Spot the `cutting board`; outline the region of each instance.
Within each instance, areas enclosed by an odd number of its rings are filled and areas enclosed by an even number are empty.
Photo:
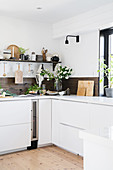
[[[18,69],[15,73],[15,84],[23,84],[23,73],[20,69],[20,63],[18,66]]]
[[[6,97],[0,96],[0,98],[13,98],[13,96],[4,96]]]
[[[11,57],[13,57],[13,48],[14,50],[14,57],[17,59],[19,59],[19,47],[15,45],[11,45],[7,47],[7,49],[11,49]]]
[[[93,96],[94,90],[94,81],[78,81],[78,85],[77,96]]]

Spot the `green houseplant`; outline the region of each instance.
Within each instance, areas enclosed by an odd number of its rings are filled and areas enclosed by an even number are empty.
[[[30,49],[25,49],[21,47],[19,47],[19,51],[21,60],[24,60],[24,56],[25,52],[29,50]]]
[[[100,61],[99,59],[100,65],[100,69],[96,72],[99,72],[103,74],[103,76],[100,80],[100,84],[102,81],[103,83],[105,76],[108,80],[109,85],[108,86],[104,86],[107,98],[108,97],[113,97],[113,56],[110,56],[110,60],[109,67],[106,63],[105,65],[105,60]]]
[[[62,89],[62,80],[65,79],[69,79],[69,77],[72,73],[72,68],[67,68],[69,67],[65,66],[64,67],[58,64],[55,69],[55,72],[53,73],[52,74],[49,70],[45,69],[47,70],[42,70],[40,74],[41,76],[45,76],[46,75],[47,76],[47,80],[49,81],[53,79],[55,80],[54,87],[56,91],[61,91]]]
[[[40,90],[42,89],[37,85],[35,84],[33,85],[31,85],[27,90],[25,93],[26,95],[30,93],[31,92],[36,92],[36,93]]]

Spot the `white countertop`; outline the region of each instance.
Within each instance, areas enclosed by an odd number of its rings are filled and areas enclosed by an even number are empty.
[[[98,143],[107,147],[112,147],[113,149],[113,126],[109,127],[105,127],[98,129],[100,130],[93,129],[89,131],[90,130],[83,130],[81,131],[80,129],[79,136],[79,137],[86,141],[89,141],[95,143],[99,144]]]
[[[21,100],[31,100],[35,99],[33,100],[40,99],[50,99],[63,100],[75,102],[80,102],[87,103],[106,105],[113,106],[113,98],[101,97],[93,96],[95,97],[80,96],[72,95],[68,96],[64,95],[66,96],[58,96],[60,95],[56,96],[42,96],[36,95],[38,96],[29,97],[25,97],[27,96],[23,97],[17,96],[18,97],[8,98],[0,98],[0,102],[4,101],[8,101]]]

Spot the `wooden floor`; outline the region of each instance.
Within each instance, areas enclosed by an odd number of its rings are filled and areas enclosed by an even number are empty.
[[[61,149],[55,146],[48,146],[50,147],[39,148],[34,150],[28,151],[19,152],[11,154],[0,156],[0,170],[83,170],[83,161],[81,157],[68,152]]]

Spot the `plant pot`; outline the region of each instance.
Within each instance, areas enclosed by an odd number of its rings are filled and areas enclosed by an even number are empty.
[[[62,80],[55,80],[54,85],[54,89],[59,92],[60,91],[62,91]]]
[[[20,58],[21,60],[25,60],[25,55],[24,54],[20,54]]]
[[[109,97],[113,97],[113,88],[105,88],[106,96]]]

